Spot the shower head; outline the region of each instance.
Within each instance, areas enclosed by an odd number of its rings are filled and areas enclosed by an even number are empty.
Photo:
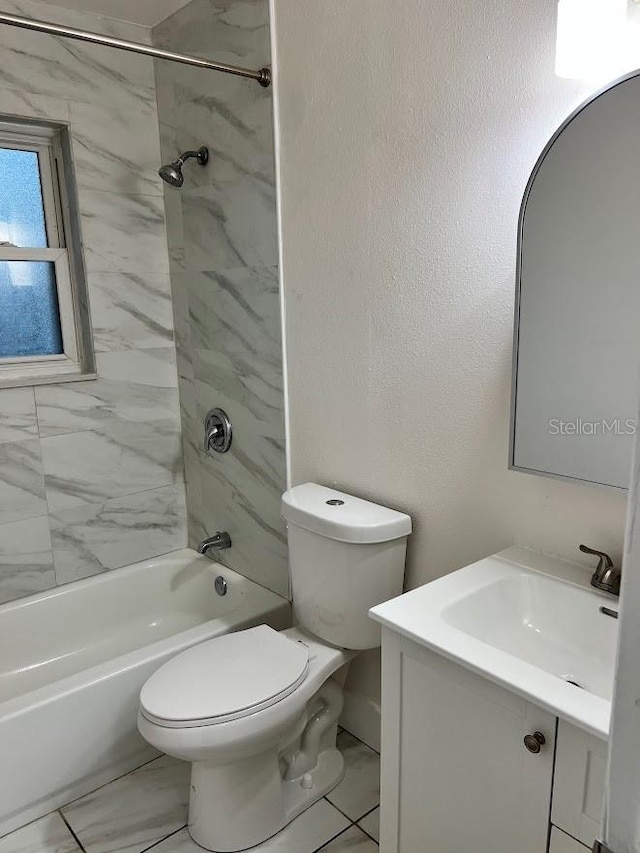
[[[182,167],[185,161],[191,158],[195,158],[200,165],[205,166],[209,158],[209,153],[207,148],[203,146],[197,151],[187,151],[180,155],[178,159],[169,164],[163,165],[158,171],[159,176],[169,185],[178,188],[183,186],[184,178],[182,171]]]
[[[176,162],[162,166],[158,171],[158,173],[163,180],[172,187],[180,187],[183,185],[184,179],[181,169],[182,164],[177,161]]]

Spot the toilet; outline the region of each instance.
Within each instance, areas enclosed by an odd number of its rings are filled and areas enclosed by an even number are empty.
[[[282,497],[282,514],[287,523],[291,585],[296,626],[279,632],[264,624],[206,641],[179,654],[154,673],[141,689],[138,728],[146,740],[162,752],[192,763],[188,828],[195,843],[217,853],[245,850],[271,837],[340,782],[344,773],[344,761],[336,745],[337,721],[343,707],[343,682],[347,666],[359,651],[380,646],[380,627],[368,618],[368,609],[402,593],[407,538],[411,531],[410,516],[311,482],[290,489]]]

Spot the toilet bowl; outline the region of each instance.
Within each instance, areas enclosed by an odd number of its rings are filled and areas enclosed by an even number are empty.
[[[283,515],[287,520],[294,610],[299,626],[278,632],[265,625],[219,637],[190,648],[164,665],[148,680],[141,691],[138,726],[145,739],[162,752],[192,763],[188,828],[196,844],[218,853],[232,853],[255,846],[273,835],[338,784],[344,773],[344,761],[336,745],[337,721],[343,706],[342,682],[349,662],[363,649],[379,645],[379,627],[366,617],[369,608],[402,592],[406,543],[411,527],[409,516],[315,484],[304,484],[283,495]]]
[[[193,763],[189,811],[189,830],[195,841],[205,848],[222,852],[246,849],[271,836],[339,782],[343,774],[343,760],[335,745],[335,727],[342,708],[342,689],[329,677],[350,660],[352,653],[329,646],[295,628],[277,632],[265,625],[206,642],[182,653],[150,678],[142,690],[138,726],[146,740],[163,752]],[[283,757],[289,742],[297,741],[306,728],[306,743],[313,742],[306,765],[298,749]],[[239,687],[242,679],[251,688],[237,701],[236,711],[229,711],[235,700],[227,701],[229,680]],[[260,666],[282,666],[281,683],[265,678],[256,683],[248,679],[259,677]],[[226,654],[232,666],[214,666]],[[205,684],[206,688],[194,697],[191,687]],[[333,751],[323,748],[326,739],[333,740]],[[194,717],[194,713],[207,714],[206,719]],[[207,667],[207,653],[215,663]],[[193,710],[186,711],[191,697]],[[206,708],[207,693],[212,701]]]

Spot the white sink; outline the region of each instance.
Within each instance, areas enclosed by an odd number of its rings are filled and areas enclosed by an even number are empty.
[[[373,609],[370,615],[384,625],[444,655],[543,706],[564,718],[601,737],[608,735],[614,674],[617,636],[617,620],[601,612],[602,606],[617,612],[618,600],[589,587],[589,568],[547,557],[523,548],[511,548],[451,574]]]
[[[568,682],[576,682],[581,688],[611,701],[612,697],[616,644],[615,620],[600,613],[600,596],[561,581],[516,568],[512,576],[493,581],[474,590],[442,611],[442,619],[454,628],[541,669]]]

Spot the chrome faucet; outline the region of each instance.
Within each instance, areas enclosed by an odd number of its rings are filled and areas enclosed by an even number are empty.
[[[620,594],[621,574],[621,570],[615,567],[611,558],[608,554],[591,548],[580,543],[579,550],[584,553],[599,557],[599,562],[591,579],[591,585],[600,590],[617,596]]]
[[[210,551],[219,551],[231,548],[232,544],[230,536],[227,532],[218,532],[211,537],[204,540],[199,544],[197,549],[199,554],[206,554]]]

